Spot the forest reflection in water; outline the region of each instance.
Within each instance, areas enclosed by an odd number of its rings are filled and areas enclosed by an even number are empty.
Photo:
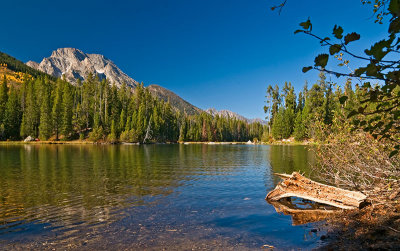
[[[283,215],[277,215],[273,207],[264,200],[265,196],[280,180],[271,173],[298,171],[308,172],[308,163],[313,160],[312,154],[304,146],[196,145],[94,146],[88,145],[0,145],[0,246],[9,247],[31,248],[40,243],[53,243],[45,248],[64,248],[72,243],[74,247],[106,248],[116,245],[122,248],[153,248],[180,245],[183,249],[193,245],[207,246],[212,244],[222,247],[259,248],[265,241],[286,247],[307,247],[316,245],[318,238],[312,234],[305,238],[304,232],[309,233],[311,226],[292,227],[292,221]]]

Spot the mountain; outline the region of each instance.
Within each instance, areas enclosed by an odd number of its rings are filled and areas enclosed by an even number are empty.
[[[180,97],[171,91],[158,85],[152,84],[154,85],[149,85],[147,88],[153,95],[165,101],[169,101],[171,105],[179,110],[179,111],[184,112],[189,115],[194,115],[199,113],[202,111],[201,109],[196,107]]]
[[[26,65],[56,77],[60,77],[65,76],[67,81],[73,84],[77,84],[77,79],[85,80],[89,72],[98,76],[102,79],[104,78],[108,79],[110,83],[114,83],[118,88],[125,82],[129,87],[134,88],[137,86],[138,82],[133,79],[123,72],[110,60],[99,54],[87,54],[78,49],[72,48],[60,48],[52,52],[51,56],[43,59],[40,63],[28,61]],[[201,109],[197,108],[174,93],[158,85],[151,85],[147,87],[152,94],[157,97],[166,101],[169,100],[171,105],[180,111],[192,115],[201,112]]]
[[[258,122],[264,125],[266,124],[266,121],[263,120],[259,118],[251,119],[245,117],[234,112],[227,110],[219,110],[219,111],[214,108],[210,108],[204,111],[214,116],[218,115],[224,117],[228,117],[233,118],[233,117],[239,120],[246,121],[247,123],[251,123]]]
[[[50,57],[44,59],[39,63],[32,61],[28,61],[26,69],[35,69],[55,77],[65,77],[67,81],[73,84],[76,84],[78,79],[85,80],[85,79],[89,73],[95,74],[101,79],[107,79],[110,83],[114,83],[118,88],[125,82],[130,88],[135,88],[139,83],[133,79],[119,69],[113,62],[102,55],[98,54],[89,54],[74,48],[60,48],[54,51],[53,51]],[[171,91],[158,85],[153,84],[147,87],[150,92],[155,96],[165,101],[169,101],[172,106],[182,112],[184,112],[189,115],[193,115],[202,112],[202,110],[183,99]],[[265,121],[258,119],[250,119],[228,110],[222,110],[218,111],[214,109],[208,109],[205,111],[214,116],[218,114],[218,115],[226,117],[234,117],[249,123],[258,122],[265,124]]]
[[[54,51],[53,51],[50,57],[44,59],[39,63],[31,61],[27,62],[26,65],[56,77],[60,77],[65,76],[66,80],[73,84],[76,84],[78,79],[84,80],[90,72],[91,73],[97,75],[101,79],[107,78],[110,83],[114,83],[118,88],[124,83],[131,87],[135,87],[138,83],[123,72],[110,60],[99,54],[87,54],[78,49],[72,48],[60,48]]]

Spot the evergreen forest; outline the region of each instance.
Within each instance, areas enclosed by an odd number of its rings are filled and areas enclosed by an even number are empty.
[[[264,130],[262,123],[251,123],[233,118],[218,116],[213,116],[205,112],[192,115],[188,115],[176,109],[168,103],[153,96],[141,83],[133,90],[124,85],[120,88],[91,74],[82,82],[75,86],[61,79],[54,80],[45,76],[32,74],[32,78],[23,82],[22,84],[8,83],[5,74],[0,84],[0,140],[20,140],[30,136],[44,141],[49,140],[85,140],[115,143],[119,141],[141,143],[160,142],[195,141],[233,141],[242,142],[261,138]]]

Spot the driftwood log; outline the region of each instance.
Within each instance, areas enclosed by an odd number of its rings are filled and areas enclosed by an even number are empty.
[[[297,172],[293,172],[291,175],[285,174],[275,174],[284,179],[276,187],[276,188],[267,194],[266,201],[278,201],[283,198],[296,197],[332,206],[343,209],[358,209],[362,203],[366,200],[367,196],[360,192],[351,191],[319,183],[306,178]]]

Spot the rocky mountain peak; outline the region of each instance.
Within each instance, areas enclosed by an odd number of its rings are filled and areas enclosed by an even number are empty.
[[[31,67],[56,77],[60,77],[64,76],[71,84],[76,84],[78,79],[84,80],[90,72],[91,73],[97,75],[102,79],[105,78],[112,84],[112,83],[119,87],[124,83],[131,87],[135,87],[138,83],[123,72],[110,60],[99,54],[88,54],[76,48],[60,48],[52,52],[51,56],[43,59],[40,63],[30,61],[25,64]]]
[[[79,61],[83,61],[87,56],[85,53],[78,49],[72,48],[60,48],[52,52],[51,57],[54,58],[66,58],[73,59]]]

